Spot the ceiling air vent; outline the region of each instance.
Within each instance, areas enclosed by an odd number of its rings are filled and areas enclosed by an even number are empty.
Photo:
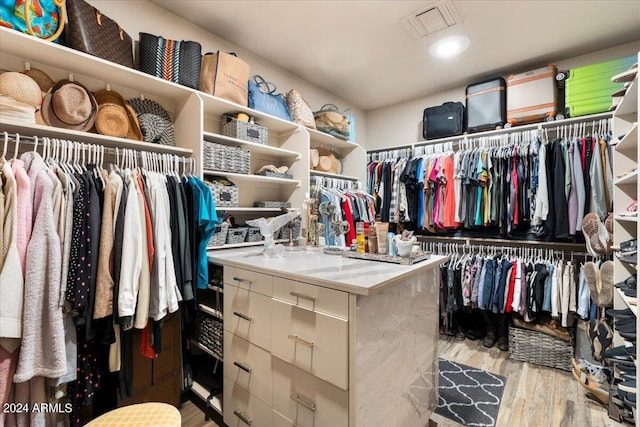
[[[431,4],[427,7],[420,10],[402,19],[403,25],[413,38],[421,38],[455,25],[462,22],[457,10],[452,1],[446,0],[442,0]]]

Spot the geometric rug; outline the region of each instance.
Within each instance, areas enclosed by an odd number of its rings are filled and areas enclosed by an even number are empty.
[[[435,413],[466,426],[486,426],[491,427],[495,426],[506,381],[505,377],[491,373],[487,371],[442,359],[439,359],[439,402]]]

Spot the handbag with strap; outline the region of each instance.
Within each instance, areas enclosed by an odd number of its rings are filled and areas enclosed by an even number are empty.
[[[66,41],[71,48],[117,63],[130,68],[135,68],[133,54],[133,45],[131,37],[114,21],[89,4],[84,0],[66,0],[67,7],[68,21],[66,35]]]
[[[314,116],[316,127],[318,130],[344,140],[348,140],[350,133],[350,122],[347,116],[342,112],[333,104],[324,104],[319,111],[314,112]]]
[[[260,75],[254,75],[252,79],[248,82],[249,97],[248,98],[248,106],[254,109],[291,122],[291,118],[287,104],[283,94],[277,93],[275,83],[265,81]]]
[[[195,89],[198,89],[201,67],[201,45],[194,41],[177,41],[141,32],[139,43],[139,70],[153,76]]]
[[[202,68],[199,85],[200,90],[243,106],[247,106],[248,102],[248,82],[250,74],[250,66],[244,61],[239,58],[233,53],[219,52],[207,52],[202,59]]]
[[[10,28],[42,39],[46,41],[57,42],[64,28],[66,20],[65,4],[65,0],[0,0],[0,25],[6,28]]]
[[[313,113],[309,104],[296,89],[291,89],[286,95],[287,106],[288,106],[292,121],[298,124],[312,129],[316,129],[316,125]]]

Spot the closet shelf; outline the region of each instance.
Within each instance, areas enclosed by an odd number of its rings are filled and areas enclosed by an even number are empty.
[[[638,112],[638,77],[636,77],[630,85],[627,90],[625,95],[617,107],[615,111],[615,116],[634,115]]]
[[[142,93],[173,99],[187,98],[194,90],[109,61],[54,43],[43,41],[35,37],[13,30],[0,27],[0,39],[2,43],[2,53],[24,59],[25,62],[30,62],[33,68],[37,68],[41,64],[54,67],[74,73],[100,80],[110,84],[135,89]]]
[[[197,396],[205,402],[214,409],[214,411],[221,415],[222,415],[222,393],[217,394],[210,398],[209,399],[210,394],[209,390],[198,382],[194,380],[192,384],[191,391]]]
[[[324,172],[314,170],[310,170],[310,174],[313,176],[319,176],[323,177],[340,179],[344,180],[355,181],[359,181],[359,178],[352,176],[340,174],[335,174]]]
[[[264,245],[264,241],[259,241],[255,242],[246,242],[235,244],[227,244],[219,246],[208,246],[207,249],[208,251],[213,250],[227,249],[234,248],[250,247],[255,246],[260,246]],[[288,239],[280,239],[275,241],[275,243],[283,243],[288,242]]]
[[[55,138],[102,145],[106,147],[131,149],[139,151],[156,152],[172,154],[187,157],[191,157],[193,151],[189,149],[172,146],[157,144],[85,132],[36,124],[29,124],[0,120],[0,130],[12,133],[18,133],[24,136],[33,136]]]
[[[213,308],[203,304],[198,304],[198,309],[203,312],[208,314],[221,320],[223,320],[223,315],[220,311],[216,310]]]
[[[639,222],[637,216],[628,217],[624,216],[617,215],[613,218],[617,221],[622,222],[628,222],[635,223]]]
[[[287,185],[291,186],[300,187],[301,184],[299,180],[288,179],[284,178],[267,177],[258,175],[250,174],[243,174],[212,170],[204,170],[203,173],[205,176],[210,175],[220,176],[224,176],[234,181],[243,181],[259,183],[279,185]]]
[[[618,294],[618,295],[622,301],[623,300],[625,304],[634,314],[637,318],[637,312],[638,310],[637,305],[631,304],[631,302],[636,302],[637,304],[637,298],[635,298],[629,297],[622,292],[619,288],[615,288],[615,290]]]
[[[191,344],[198,348],[212,357],[216,359],[221,362],[223,362],[222,358],[218,356],[197,340],[192,338],[191,340]]]
[[[354,149],[359,146],[356,143],[347,141],[341,139],[320,131],[313,129],[305,128],[310,135],[311,144],[312,148],[316,148],[320,146],[327,148],[345,149],[349,150]]]
[[[284,159],[291,159],[296,160],[300,159],[300,154],[294,151],[284,149],[267,145],[251,142],[210,132],[203,132],[203,138],[207,141],[220,143],[225,145],[236,146],[251,150],[252,153],[261,154]]]
[[[637,121],[619,142],[618,142],[615,148],[616,151],[627,151],[636,150],[638,146],[638,126]]]
[[[281,208],[268,208],[246,207],[219,207],[215,209],[218,211],[244,213],[277,212],[281,212]]]
[[[617,186],[620,185],[633,184],[638,182],[638,172],[637,170],[635,171],[615,180],[613,184]]]

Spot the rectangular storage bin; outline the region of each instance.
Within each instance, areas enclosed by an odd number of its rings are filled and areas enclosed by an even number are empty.
[[[207,246],[221,246],[225,244],[228,232],[229,226],[228,222],[223,222],[223,223],[216,225],[216,229],[214,234],[210,240]]]
[[[228,172],[246,174],[250,174],[250,168],[251,152],[243,148],[239,147],[228,146],[207,141],[203,141],[203,169],[208,170]]]
[[[574,356],[574,347],[571,341],[568,341],[539,332],[515,327],[509,327],[509,358],[520,361],[527,362],[568,371],[572,371],[572,360]]]
[[[240,139],[251,142],[262,144],[267,144],[268,138],[268,130],[267,128],[254,123],[249,122],[239,121],[235,118],[224,114],[222,121],[222,135]]]
[[[247,232],[246,241],[249,242],[255,242],[262,241],[263,239],[261,234],[260,233],[260,229],[256,227],[249,227]]]
[[[219,319],[199,312],[197,316],[196,323],[195,339],[221,359],[223,358],[223,324]]]
[[[239,227],[235,228],[229,228],[227,236],[227,244],[238,244],[244,242],[248,231],[248,227]]]
[[[239,191],[237,186],[233,185],[224,185],[216,181],[207,182],[207,184],[211,190],[212,196],[216,208],[225,207],[239,207]]]
[[[288,208],[292,207],[290,202],[270,201],[257,201],[259,202],[254,202],[254,207],[265,208]]]

